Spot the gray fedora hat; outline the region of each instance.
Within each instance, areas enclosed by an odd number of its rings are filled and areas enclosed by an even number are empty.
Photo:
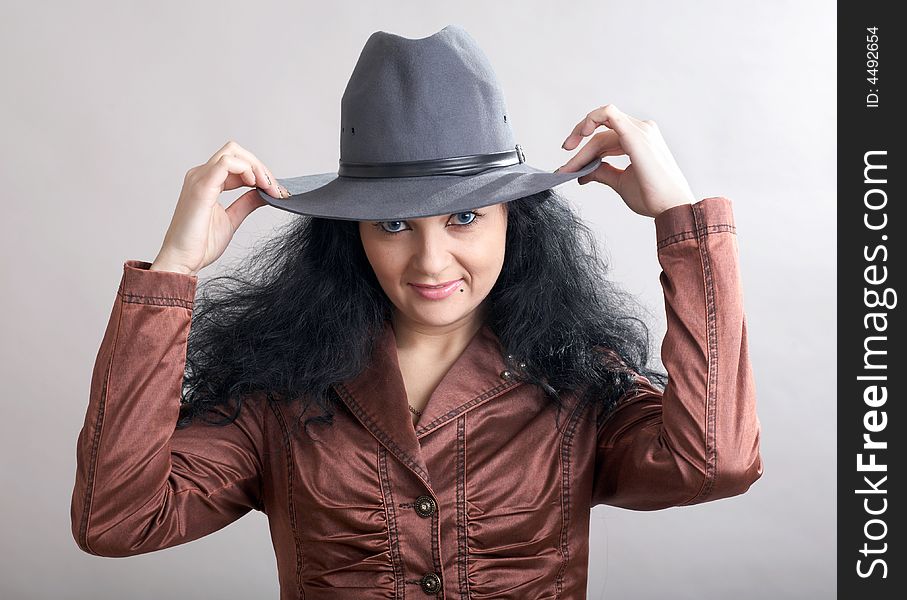
[[[258,189],[263,200],[276,208],[305,215],[348,220],[398,220],[456,213],[504,202],[546,190],[595,170],[602,162],[597,158],[576,172],[554,173],[528,165],[521,145],[516,143],[502,92],[488,58],[471,35],[458,25],[449,25],[428,37],[413,39],[382,31],[373,32],[365,44],[341,99],[339,171],[276,179],[292,195],[277,199]]]

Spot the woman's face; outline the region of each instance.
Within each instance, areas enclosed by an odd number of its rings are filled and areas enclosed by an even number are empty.
[[[502,269],[505,247],[507,221],[506,202],[469,211],[438,216],[394,221],[359,221],[359,230],[364,249],[381,286],[399,312],[398,316],[423,327],[442,327],[475,317],[474,313],[493,287]],[[444,287],[433,289],[419,286],[431,286],[450,283]]]

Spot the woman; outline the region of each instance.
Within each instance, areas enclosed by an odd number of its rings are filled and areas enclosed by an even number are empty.
[[[184,543],[216,531],[254,509],[267,513],[278,564],[282,598],[377,598],[431,595],[470,598],[584,597],[587,579],[589,510],[600,503],[643,511],[700,503],[744,493],[762,473],[753,378],[748,356],[731,201],[719,196],[696,201],[654,122],[640,120],[608,104],[590,111],[562,144],[568,152],[592,137],[555,175],[528,168],[518,147],[518,163],[499,165],[500,153],[470,155],[468,160],[381,161],[379,173],[405,176],[369,179],[367,162],[350,160],[372,128],[395,118],[390,112],[371,122],[360,116],[414,102],[396,101],[353,110],[357,87],[371,98],[423,93],[438,62],[425,48],[454,38],[457,55],[472,52],[465,78],[484,60],[461,29],[448,27],[427,39],[381,37],[362,52],[383,61],[399,48],[408,60],[429,55],[418,86],[376,95],[386,75],[358,87],[357,74],[376,72],[362,56],[344,98],[343,122],[358,113],[359,139],[343,127],[340,177],[330,185],[364,186],[361,204],[342,204],[357,193],[351,188],[321,205],[318,195],[332,190],[320,179],[309,200],[296,179],[278,180],[255,154],[232,141],[188,173],[170,226],[155,262],[128,261],[95,366],[87,415],[78,443],[78,470],[72,505],[73,536],[84,551],[104,556],[130,556]],[[648,335],[631,298],[608,281],[591,232],[551,188],[552,175],[565,180],[579,173],[578,183],[601,182],[617,192],[632,211],[654,221],[668,326],[661,353],[669,378],[648,367]],[[303,214],[247,261],[241,273],[209,280],[196,302],[197,273],[220,256],[244,218],[265,203]],[[459,117],[429,125],[452,128],[441,139],[460,139],[464,131],[511,130],[495,122],[473,128]],[[444,195],[393,194],[409,185],[443,185]],[[221,191],[252,186],[225,210],[217,201]],[[463,169],[457,177],[412,175],[424,169]],[[627,169],[614,168],[601,157],[628,155]],[[547,183],[533,194],[506,197],[539,181]],[[382,152],[396,143],[386,132],[378,137]],[[312,216],[331,209],[335,218]],[[481,193],[488,202],[469,205]]]

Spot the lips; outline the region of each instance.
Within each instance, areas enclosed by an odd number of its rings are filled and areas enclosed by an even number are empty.
[[[461,279],[455,279],[457,280],[452,280],[439,284],[432,285],[428,284],[424,284],[412,283],[411,285],[422,288],[435,289],[443,288],[448,286],[454,283],[461,281]]]
[[[446,282],[442,284],[433,285],[410,283],[414,290],[422,297],[429,300],[441,300],[448,297],[458,289],[463,280],[463,278]]]

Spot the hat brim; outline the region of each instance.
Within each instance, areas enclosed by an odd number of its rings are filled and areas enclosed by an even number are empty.
[[[601,164],[601,158],[596,158],[578,171],[553,173],[536,168],[524,163],[490,170],[471,176],[452,175],[390,178],[364,178],[342,177],[335,172],[275,179],[292,194],[287,198],[275,198],[258,188],[261,198],[275,208],[299,214],[328,218],[350,220],[399,220],[457,213],[512,200],[540,192],[592,172]]]

